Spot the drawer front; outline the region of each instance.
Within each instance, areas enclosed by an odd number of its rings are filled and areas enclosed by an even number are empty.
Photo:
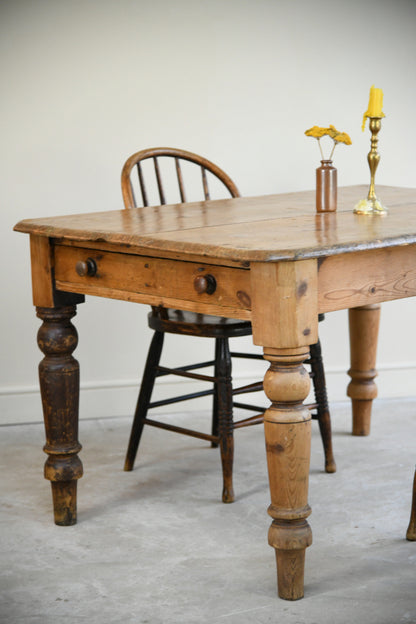
[[[130,295],[138,295],[132,300],[142,300],[157,305],[158,298],[163,304],[167,299],[195,302],[238,310],[251,310],[250,283],[250,271],[245,269],[125,254],[98,250],[57,245],[55,249],[55,281],[58,289],[107,296],[111,296],[110,291],[115,291],[115,298],[131,299]]]

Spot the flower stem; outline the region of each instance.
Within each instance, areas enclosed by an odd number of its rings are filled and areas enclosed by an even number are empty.
[[[337,145],[337,141],[334,141],[334,143],[330,156],[329,155],[329,160],[333,160],[332,159],[334,152],[335,149]]]
[[[320,151],[322,160],[326,159],[324,157],[324,156],[321,144],[320,142],[320,138],[319,137],[317,138]]]

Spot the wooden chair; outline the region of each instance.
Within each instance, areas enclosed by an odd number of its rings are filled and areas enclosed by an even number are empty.
[[[236,389],[232,385],[232,357],[262,359],[262,355],[230,352],[229,338],[251,335],[251,322],[200,314],[193,312],[153,307],[148,316],[149,327],[154,331],[143,376],[126,456],[124,470],[132,470],[144,425],[149,425],[210,441],[213,447],[220,446],[223,476],[222,502],[232,502],[234,498],[232,479],[233,461],[233,430],[262,422],[264,409],[245,403],[234,401],[233,396],[262,390],[262,380]],[[238,189],[230,178],[218,167],[201,156],[181,150],[169,148],[154,148],[140,151],[131,156],[124,165],[121,178],[124,204],[127,209],[137,207],[133,186],[132,171],[136,167],[143,206],[167,204],[167,198],[162,180],[168,157],[178,187],[179,195],[169,203],[186,202],[184,167],[189,167],[189,163],[199,166],[204,200],[210,200],[210,184],[214,181],[221,183],[221,199],[225,192],[233,197],[239,197]],[[208,434],[149,419],[147,413],[149,409],[199,397],[213,395],[212,432]],[[159,365],[165,333],[203,337],[216,339],[214,360],[171,368]],[[319,422],[325,453],[325,470],[333,473],[336,469],[332,451],[331,429],[320,343],[311,346],[310,364],[316,403],[310,406]],[[152,402],[151,398],[156,378],[169,374],[210,382],[210,389]],[[149,197],[148,186],[145,182],[145,168],[150,166],[158,198],[152,203]],[[234,407],[256,411],[256,415],[236,422],[232,421]],[[194,371],[210,366],[214,367],[214,376],[202,375]],[[211,286],[201,278],[201,288],[205,291]]]

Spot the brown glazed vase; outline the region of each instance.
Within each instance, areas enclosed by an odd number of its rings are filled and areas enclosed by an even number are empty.
[[[321,160],[321,166],[316,169],[316,210],[318,213],[327,212],[335,212],[337,208],[337,169],[332,164],[332,160]]]

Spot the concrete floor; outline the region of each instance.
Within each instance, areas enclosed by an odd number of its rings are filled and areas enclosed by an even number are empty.
[[[311,523],[315,541],[307,551],[305,598],[293,603],[277,599],[274,554],[266,540],[269,518],[266,511],[269,501],[261,426],[236,432],[235,485],[237,500],[232,506],[220,503],[221,482],[218,452],[199,441],[147,427],[138,468],[128,474],[121,470],[131,420],[126,418],[81,421],[80,430],[85,477],[79,482],[78,525],[59,528],[52,523],[50,486],[43,478],[43,426],[39,424],[11,426],[1,428],[0,593],[0,623],[48,624],[60,621],[114,624],[157,624],[213,622],[228,624],[261,624],[271,622],[293,624],[395,624],[416,622],[416,544],[404,539],[409,518],[412,479],[416,457],[415,400],[375,402],[371,437],[351,437],[349,407],[347,403],[332,405],[334,441],[338,473],[325,475],[317,423],[313,424],[312,459],[310,485]]]

